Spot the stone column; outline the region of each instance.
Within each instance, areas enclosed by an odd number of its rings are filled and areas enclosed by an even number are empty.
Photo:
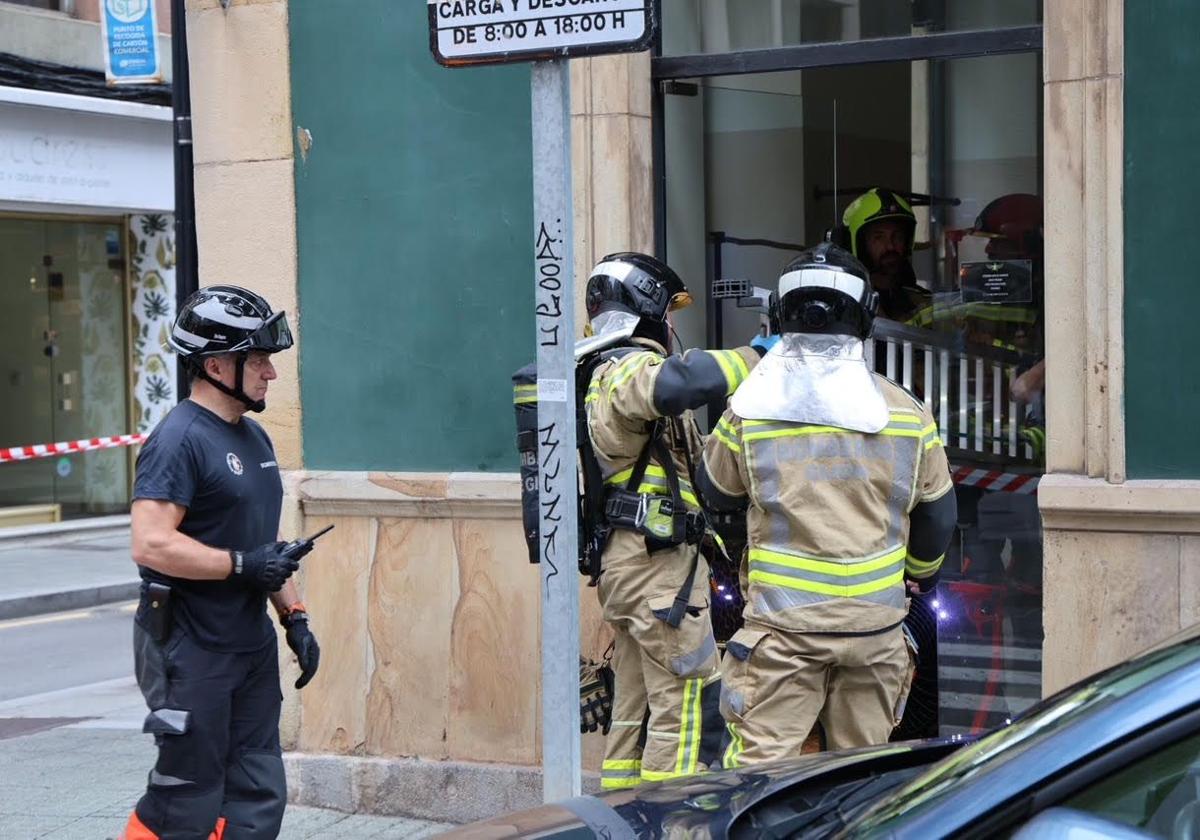
[[[1132,654],[1200,618],[1197,571],[1200,554],[1200,531],[1200,482],[1125,481],[1123,301],[1123,165],[1124,0],[1047,0],[1045,7],[1045,151],[1048,473],[1038,488],[1045,538],[1043,691],[1047,694]]]
[[[297,493],[303,462],[299,368],[300,314],[298,310],[293,146],[291,123],[287,0],[232,0],[226,10],[218,0],[186,0],[191,89],[197,236],[200,286],[231,282],[264,295],[275,309],[285,309],[297,345],[273,359],[279,377],[271,385],[266,412],[256,417],[271,436],[286,486],[280,530],[285,539],[303,533],[303,517]],[[294,745],[299,722],[296,693],[286,693],[282,729],[285,745]],[[289,686],[299,674],[293,658],[281,642],[283,684]]]

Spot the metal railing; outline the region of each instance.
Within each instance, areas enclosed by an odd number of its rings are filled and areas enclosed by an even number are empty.
[[[875,321],[871,338],[866,341],[866,355],[868,366],[914,392],[932,412],[946,447],[963,451],[964,456],[986,456],[987,460],[1032,464],[1036,460],[1033,448],[1018,435],[1023,419],[1023,406],[1011,397],[1010,384],[1019,366],[1033,362],[1033,357],[1011,349],[965,343],[953,334],[921,329],[880,318]]]

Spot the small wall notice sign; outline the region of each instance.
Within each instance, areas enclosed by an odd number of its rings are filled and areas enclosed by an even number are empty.
[[[158,47],[155,5],[154,0],[102,0],[102,19],[101,29],[105,58],[106,80],[109,85],[140,83],[145,84],[163,83],[164,79]]]
[[[1032,262],[1028,260],[996,260],[992,261],[963,263],[960,268],[960,280],[963,303],[1030,304],[1033,300],[1032,277]]]
[[[650,0],[428,0],[431,51],[438,62],[448,66],[540,60],[619,52],[633,52],[648,49],[656,29],[655,4]]]

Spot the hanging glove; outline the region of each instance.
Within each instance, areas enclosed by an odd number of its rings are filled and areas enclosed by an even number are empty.
[[[764,355],[772,349],[780,340],[780,335],[774,334],[764,336],[758,333],[750,342],[750,346],[759,351],[760,356]]]
[[[246,552],[229,551],[232,562],[231,577],[241,580],[256,588],[270,592],[278,592],[288,578],[300,567],[298,559],[284,555],[283,550],[287,544],[281,541],[263,545]]]
[[[319,665],[320,651],[316,638],[308,626],[308,614],[301,609],[294,608],[280,617],[280,623],[286,630],[286,642],[296,656],[301,670],[301,675],[295,683],[295,689],[303,689],[316,673]]]
[[[580,711],[581,733],[600,731],[605,735],[609,733],[611,726],[613,691],[613,671],[607,664],[598,665],[594,662],[580,658]]]

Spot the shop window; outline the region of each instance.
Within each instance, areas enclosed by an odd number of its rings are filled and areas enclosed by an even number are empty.
[[[1037,701],[1041,688],[1041,532],[1035,490],[1044,462],[1044,413],[1040,373],[1043,350],[1041,151],[1041,54],[1026,52],[992,56],[869,64],[671,80],[662,92],[662,232],[666,258],[691,283],[708,291],[675,324],[684,346],[738,346],[768,326],[759,307],[793,253],[839,231],[847,205],[871,187],[888,189],[910,207],[915,218],[914,246],[901,271],[878,271],[874,283],[888,298],[867,355],[876,370],[904,384],[933,409],[956,476],[960,528],[948,554],[939,591],[914,618],[936,644],[936,679],[911,705],[926,720],[908,735],[972,733],[1001,724]],[[782,7],[914,8],[921,4],[815,3],[758,4]],[[1038,4],[949,3],[947,10],[1025,7],[1035,21]],[[721,49],[746,47],[755,39],[745,32]],[[726,626],[737,622],[734,614],[718,617]],[[673,38],[667,13],[664,45]],[[829,29],[829,37],[846,37],[846,31]],[[736,588],[735,573],[722,583]]]
[[[914,0],[905,3],[894,0],[663,0],[663,55],[714,53],[789,46],[807,43],[835,42],[1040,24],[1042,0]]]

